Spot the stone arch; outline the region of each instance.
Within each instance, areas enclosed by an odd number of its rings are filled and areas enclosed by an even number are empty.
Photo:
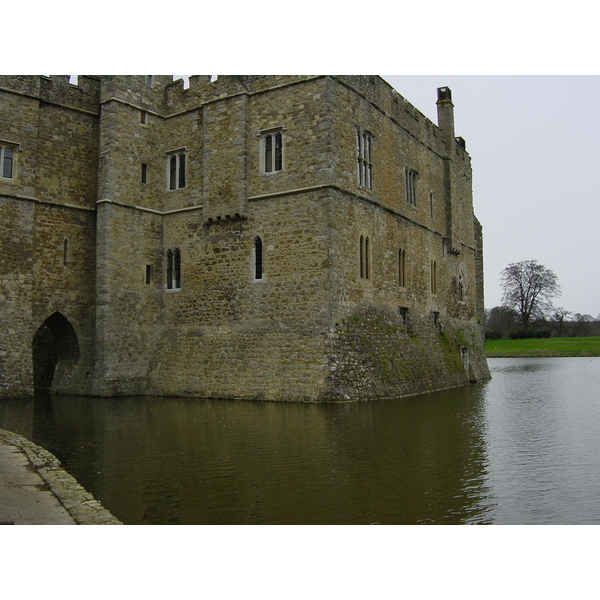
[[[80,358],[80,349],[77,335],[69,320],[59,312],[55,312],[46,319],[35,333],[32,344],[33,356],[34,390],[38,391],[50,389],[57,373],[60,371],[62,375],[66,375]]]

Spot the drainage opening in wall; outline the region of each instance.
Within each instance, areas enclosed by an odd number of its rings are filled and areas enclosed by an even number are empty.
[[[75,331],[70,322],[60,312],[56,312],[45,320],[35,333],[32,344],[33,358],[34,391],[49,391],[58,371],[64,376],[69,372],[74,364],[78,361],[80,353],[78,339]]]

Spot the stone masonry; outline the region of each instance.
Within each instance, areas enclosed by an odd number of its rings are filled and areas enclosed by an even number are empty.
[[[434,124],[377,76],[218,76],[192,76],[188,87],[168,76],[80,76],[75,85],[65,76],[0,76],[0,246],[4,258],[0,265],[0,397],[28,396],[37,388],[78,395],[174,395],[290,401],[339,401],[404,396],[489,378],[482,337],[483,289],[482,232],[473,212],[471,166],[464,141],[454,135],[452,96],[448,88],[438,89],[438,125]]]

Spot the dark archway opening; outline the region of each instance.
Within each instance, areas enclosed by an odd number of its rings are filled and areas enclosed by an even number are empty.
[[[78,340],[75,330],[67,319],[61,313],[57,312],[46,319],[36,332],[33,339],[33,364],[34,388],[36,392],[50,390],[56,374],[59,369],[65,374],[78,360],[80,353]]]

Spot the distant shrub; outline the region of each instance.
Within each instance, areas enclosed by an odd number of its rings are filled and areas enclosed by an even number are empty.
[[[510,333],[510,339],[520,339],[543,338],[551,338],[551,332],[547,330],[534,331],[530,330],[518,330]]]

